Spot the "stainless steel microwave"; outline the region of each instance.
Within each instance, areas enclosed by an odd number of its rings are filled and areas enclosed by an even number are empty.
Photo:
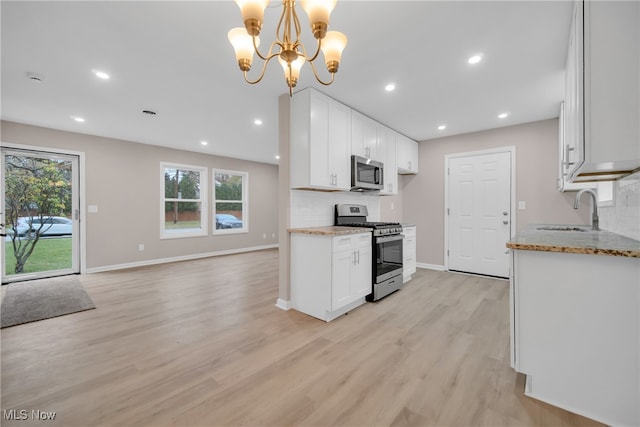
[[[373,191],[383,189],[383,163],[355,155],[351,155],[351,191]]]

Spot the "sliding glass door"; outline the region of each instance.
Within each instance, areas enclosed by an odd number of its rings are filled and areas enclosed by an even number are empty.
[[[79,272],[79,184],[78,157],[71,155],[3,148],[1,154],[1,170],[2,176],[0,222],[3,226],[2,265],[2,284],[6,283],[75,273]]]

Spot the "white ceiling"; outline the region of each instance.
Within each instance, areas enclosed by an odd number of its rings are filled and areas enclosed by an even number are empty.
[[[278,140],[278,97],[288,91],[280,65],[271,63],[262,84],[245,84],[226,36],[229,29],[242,24],[239,10],[233,1],[42,1],[1,1],[2,119],[52,128],[277,164]],[[330,29],[340,30],[350,38],[334,85],[325,87],[315,82],[308,64],[303,69],[298,89],[312,86],[417,141],[557,117],[563,93],[564,67],[572,6],[572,1],[339,1],[332,14]],[[267,10],[261,39],[264,47],[272,40],[281,7],[276,0]],[[466,60],[475,53],[483,54],[483,61],[471,67]],[[110,80],[98,80],[91,70],[103,70],[111,75]],[[38,84],[26,77],[27,72],[42,74],[44,81]],[[398,88],[390,94],[383,87],[393,81]],[[304,32],[309,32],[305,13],[300,12]],[[158,112],[154,118],[141,113],[145,108]],[[70,116],[83,116],[85,123],[74,122]],[[498,113],[511,112],[507,119],[497,119]],[[255,62],[252,77],[259,71],[260,63]],[[262,126],[253,125],[255,117],[264,121]],[[443,131],[436,129],[441,123],[448,127]]]

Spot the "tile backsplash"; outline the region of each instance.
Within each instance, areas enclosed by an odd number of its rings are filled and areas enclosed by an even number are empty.
[[[354,204],[359,204],[367,206],[369,214],[367,218],[370,221],[380,221],[379,195],[375,193],[331,192],[310,191],[300,190],[291,190],[291,212],[290,227],[295,228],[325,226],[334,225],[334,208],[336,204],[341,204],[345,203]]]
[[[614,197],[612,206],[603,206],[599,208],[600,224],[602,229],[616,233],[636,240],[640,240],[640,172],[614,182]]]

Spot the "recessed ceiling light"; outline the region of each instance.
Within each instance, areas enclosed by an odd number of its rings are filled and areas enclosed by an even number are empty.
[[[208,143],[207,141],[201,141],[201,145],[205,146],[209,144]]]
[[[475,55],[469,58],[468,61],[469,64],[475,64],[479,63],[482,59],[482,56],[478,54],[479,55]]]
[[[81,117],[75,116],[71,116],[71,118],[77,122],[81,122],[79,123],[85,122],[85,119]]]
[[[385,88],[386,91],[390,92],[395,90],[396,86],[394,83],[390,83],[386,85]]]
[[[442,130],[446,129],[446,125],[440,125],[439,127],[438,125],[438,130]]]
[[[509,116],[509,113],[505,112],[506,113],[502,113],[498,115],[498,118],[503,119]]]
[[[98,78],[106,80],[110,78],[109,74],[106,73],[102,71],[97,70],[93,70],[94,73]]]
[[[276,160],[279,160],[280,158],[279,154],[278,156],[277,154],[275,157]]]
[[[254,122],[255,125],[259,125],[258,126],[263,124],[262,120],[260,119],[255,119]]]

